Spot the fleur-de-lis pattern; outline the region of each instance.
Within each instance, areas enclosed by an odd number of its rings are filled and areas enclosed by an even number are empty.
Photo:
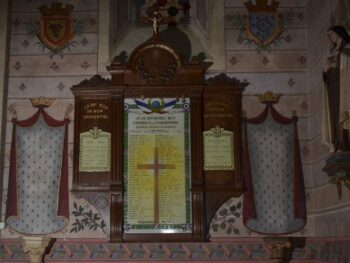
[[[266,121],[259,125],[251,124],[247,124],[248,131],[249,151],[252,178],[254,191],[255,205],[257,216],[256,220],[250,219],[247,224],[249,228],[257,232],[264,233],[283,233],[295,231],[303,225],[303,220],[294,219],[294,201],[293,186],[294,182],[293,171],[293,151],[292,147],[293,143],[293,125],[280,124],[276,122],[269,116]]]
[[[67,223],[65,218],[57,217],[57,198],[60,181],[61,165],[65,127],[51,127],[46,124],[41,116],[35,125],[23,128],[18,126],[16,129],[17,173],[18,213],[18,217],[12,217],[8,218],[7,223],[12,229],[18,232],[26,234],[46,234],[56,232],[63,228]]]

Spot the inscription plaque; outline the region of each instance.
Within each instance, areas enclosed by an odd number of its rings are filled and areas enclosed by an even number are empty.
[[[126,132],[124,145],[126,146],[124,170],[125,194],[126,204],[124,214],[125,230],[129,233],[166,233],[185,232],[190,229],[191,217],[190,194],[189,187],[190,183],[189,134],[189,99],[163,98],[165,99],[125,99],[125,116]]]
[[[110,171],[110,164],[111,160],[110,156],[111,140],[111,134],[95,127],[94,128],[86,132],[80,134],[80,142],[79,167],[79,171],[84,172],[101,172]]]
[[[233,132],[229,131],[223,129],[218,126],[210,130],[203,132],[204,144],[204,170],[234,170],[234,155]]]

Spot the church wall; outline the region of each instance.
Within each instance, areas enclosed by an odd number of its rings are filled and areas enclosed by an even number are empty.
[[[313,177],[314,187],[321,186],[328,182],[328,177],[321,169],[322,163],[324,163],[329,151],[327,147],[322,146],[321,141],[321,127],[323,90],[322,75],[322,71],[325,59],[329,51],[329,42],[325,33],[331,24],[330,16],[330,12],[335,9],[334,2],[336,1],[327,1],[322,5],[315,1],[310,1],[308,8],[310,15],[313,19],[309,21],[308,36],[308,49],[311,62],[309,70],[309,89],[310,93],[309,98],[312,106],[310,124],[310,136],[320,143],[321,151],[314,151],[314,161],[316,161],[314,165]],[[317,15],[313,17],[314,9],[318,10]]]
[[[225,9],[226,47],[226,73],[237,78],[242,81],[247,81],[250,83],[247,87],[243,99],[243,108],[246,112],[248,117],[252,117],[258,115],[265,106],[259,103],[255,95],[269,91],[283,94],[279,104],[276,105],[276,109],[284,115],[290,117],[294,109],[299,117],[298,126],[304,174],[307,191],[307,197],[309,190],[313,187],[312,173],[312,169],[314,158],[310,153],[310,145],[314,139],[310,133],[310,121],[311,117],[309,98],[308,76],[309,60],[307,46],[307,29],[308,25],[307,10],[307,1],[298,1],[280,0],[279,12],[284,13],[292,10],[294,17],[293,22],[286,27],[286,31],[282,36],[279,47],[272,47],[271,52],[267,51],[263,51],[257,52],[255,44],[247,44],[239,39],[240,34],[238,29],[234,27],[232,20],[236,14],[243,15],[248,14],[243,3],[247,1],[225,0]],[[312,236],[314,231],[313,224],[313,220],[310,218],[306,227],[299,235]],[[240,236],[257,236],[246,230],[243,226]],[[307,205],[308,209],[312,209],[312,202],[307,198]],[[227,203],[222,209],[230,207]],[[220,235],[229,236],[222,231]]]
[[[326,32],[331,25],[337,23],[337,1],[324,1],[320,5],[320,1],[310,0],[308,7],[308,50],[311,63],[309,70],[309,98],[311,111],[310,112],[310,135],[314,138],[310,146],[310,152],[313,157],[312,168],[312,177],[313,185],[310,191],[310,199],[313,204],[313,208],[309,212],[309,216],[312,217],[315,223],[315,236],[346,236],[350,234],[350,229],[346,226],[350,216],[350,194],[348,190],[344,188],[342,200],[339,200],[336,186],[329,183],[330,178],[322,169],[329,154],[329,149],[322,144],[321,137],[322,103],[323,92],[322,73],[323,66],[330,49],[330,45]]]
[[[38,22],[41,16],[38,8],[46,4],[50,8],[52,1],[48,0],[33,1],[21,0],[14,0],[12,13],[9,69],[6,131],[5,145],[3,207],[0,222],[4,221],[8,181],[10,149],[11,145],[12,127],[11,119],[15,110],[17,114],[17,119],[22,120],[28,118],[37,110],[31,106],[29,99],[41,96],[56,99],[47,111],[52,117],[62,120],[67,111],[71,121],[69,128],[69,183],[72,183],[73,132],[74,121],[73,106],[73,96],[69,88],[97,73],[98,23],[98,0],[71,0],[63,1],[63,6],[67,3],[75,6],[71,16],[81,26],[79,31],[70,42],[70,46],[55,54],[51,51],[39,45],[40,41],[36,36],[30,33]],[[87,231],[83,233],[69,233],[73,226],[69,225],[54,237],[91,237],[91,232]],[[98,213],[96,209],[86,201],[78,199],[71,194],[70,198],[71,212],[74,203],[83,206],[86,212],[90,210],[94,213]],[[0,232],[0,238],[14,238],[18,235],[6,229]],[[96,231],[92,231],[94,237],[99,238],[107,237],[100,228]],[[71,220],[71,225],[75,221]]]
[[[322,71],[325,59],[329,52],[329,41],[325,33],[332,23],[331,17],[336,7],[336,1],[319,1],[315,0],[305,1],[280,1],[280,10],[287,10],[291,7],[298,14],[296,19],[287,29],[292,40],[288,43],[284,42],[277,48],[273,48],[271,53],[267,52],[256,52],[253,45],[248,46],[242,42],[238,41],[239,31],[232,26],[232,16],[236,14],[246,14],[246,9],[242,8],[245,1],[232,1],[226,0],[225,4],[226,30],[226,51],[227,62],[226,72],[232,76],[250,83],[244,94],[243,107],[249,117],[256,116],[263,108],[253,94],[262,93],[269,90],[278,93],[284,94],[280,102],[276,107],[281,113],[290,116],[292,110],[296,110],[299,118],[298,126],[306,190],[307,194],[308,224],[303,234],[308,236],[312,235],[321,236],[344,236],[349,234],[345,227],[349,214],[349,193],[344,193],[340,202],[335,185],[329,184],[329,177],[322,169],[329,154],[329,149],[321,142],[322,106],[323,87],[322,78]],[[344,219],[338,219],[338,211]],[[247,230],[245,235],[252,235]]]
[[[234,29],[227,18],[230,14],[247,13],[242,4],[247,0],[225,0],[226,62],[226,74],[251,83],[244,94],[243,106],[249,117],[256,116],[264,108],[253,95],[257,93],[263,93],[269,90],[284,95],[276,107],[283,115],[290,116],[295,109],[299,117],[299,132],[305,181],[307,192],[308,224],[305,230],[296,234],[310,236],[316,235],[321,236],[339,234],[346,235],[345,221],[337,220],[338,217],[350,218],[350,210],[347,205],[350,200],[350,194],[345,190],[342,202],[338,200],[335,186],[329,184],[327,175],[322,171],[328,151],[321,143],[320,131],[322,82],[321,75],[324,59],[328,51],[328,43],[324,33],[329,25],[330,10],[334,10],[334,1],[328,0],[322,5],[319,0],[281,0],[280,10],[285,11],[293,9],[296,14],[294,21],[288,28],[286,39],[282,40],[281,45],[270,53],[265,51],[258,53],[253,45],[249,46],[237,42],[238,30]],[[42,50],[37,44],[39,40],[34,36],[29,36],[27,26],[30,21],[38,20],[40,16],[37,8],[44,4],[51,4],[49,0],[32,1],[14,0],[11,41],[9,89],[6,134],[4,197],[7,190],[10,146],[12,130],[11,120],[13,109],[17,111],[18,119],[26,119],[35,112],[28,99],[32,97],[44,96],[57,98],[48,111],[51,115],[59,119],[63,118],[65,111],[73,105],[73,97],[69,88],[80,81],[97,73],[98,25],[98,0],[67,0],[61,2],[74,4],[73,18],[85,20],[85,28],[83,34],[74,38],[77,44],[59,55],[52,56],[47,49]],[[257,236],[243,227],[241,217],[238,217],[235,226],[236,232],[227,234],[227,228],[216,231],[211,230],[212,237],[220,238],[251,237]],[[73,112],[70,112],[69,151],[70,155],[69,164],[71,177],[72,171]],[[91,237],[91,232],[70,234],[71,225],[59,233],[58,237]],[[75,201],[84,207],[98,213],[96,209],[86,201],[76,199],[71,195],[71,207]],[[242,199],[236,198],[228,201],[221,209],[228,208],[233,205],[238,206]],[[16,234],[5,230],[0,235],[4,238],[15,238]],[[104,232],[99,229],[92,235],[97,238],[106,238]],[[327,229],[331,222],[334,227]],[[4,210],[0,221],[4,219]]]

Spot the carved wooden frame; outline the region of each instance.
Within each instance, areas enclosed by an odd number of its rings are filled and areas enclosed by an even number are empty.
[[[242,194],[243,190],[243,183],[240,169],[241,157],[241,110],[242,91],[245,85],[237,80],[222,74],[205,82],[204,76],[209,64],[201,61],[192,60],[192,63],[184,65],[180,63],[173,78],[169,78],[167,83],[155,83],[149,84],[139,73],[132,70],[133,61],[143,52],[158,52],[154,50],[164,45],[159,39],[150,39],[152,40],[139,46],[130,57],[129,64],[117,57],[112,62],[108,69],[112,76],[111,82],[97,76],[72,88],[75,98],[74,163],[73,192],[80,193],[108,192],[110,196],[110,242],[136,242],[209,241],[209,236],[208,232],[211,219],[219,207],[230,198]],[[161,98],[172,97],[176,98],[189,97],[191,104],[190,121],[191,133],[191,183],[192,211],[192,233],[156,234],[129,234],[123,232],[123,189],[124,127],[124,98]],[[111,106],[111,115],[110,130],[112,131],[111,168],[109,175],[108,185],[93,186],[87,187],[81,184],[79,177],[79,135],[83,128],[80,123],[81,113],[81,104],[88,99],[101,100],[107,100]],[[218,125],[234,132],[235,153],[234,157],[235,169],[231,171],[203,171],[203,132]],[[226,101],[229,117],[223,118],[206,118],[205,114],[207,110],[206,103],[210,100]],[[170,47],[166,47],[169,51],[178,62],[179,55]]]

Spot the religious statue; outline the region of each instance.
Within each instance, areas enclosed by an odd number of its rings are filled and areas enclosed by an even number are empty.
[[[327,59],[323,69],[323,79],[325,86],[324,90],[323,125],[323,141],[331,147],[334,152],[349,150],[349,140],[350,118],[349,119],[350,105],[350,37],[347,31],[343,26],[335,25],[326,32],[333,46],[329,56]]]
[[[159,25],[167,21],[159,12],[154,12],[152,17],[146,16],[141,17],[140,20],[140,21],[144,23],[148,23],[151,22],[153,30],[153,34],[154,36],[159,35]]]

